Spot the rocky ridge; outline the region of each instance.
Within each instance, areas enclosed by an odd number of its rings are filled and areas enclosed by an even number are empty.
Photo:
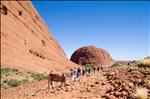
[[[48,30],[47,26],[46,25],[34,7],[30,1],[1,1],[1,6],[0,4],[1,12],[1,66],[5,66],[22,69],[23,70],[34,72],[47,72],[47,73],[51,70],[65,70],[74,67],[78,66],[78,65],[68,60],[64,51],[59,44]]]

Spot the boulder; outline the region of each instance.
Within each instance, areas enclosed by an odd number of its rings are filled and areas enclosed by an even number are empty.
[[[78,64],[83,65],[89,64],[92,65],[97,66],[101,66],[105,68],[106,67],[108,67],[112,65],[112,63],[113,65],[115,61],[114,61],[109,53],[105,50],[101,48],[97,48],[94,46],[85,46],[87,47],[83,47],[76,50],[72,55],[70,60]]]

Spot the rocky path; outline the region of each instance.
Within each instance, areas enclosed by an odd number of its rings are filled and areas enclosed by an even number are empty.
[[[72,98],[83,99],[81,98],[85,99],[88,98],[93,99],[91,98],[96,99],[100,98],[103,93],[104,93],[108,86],[104,83],[102,83],[106,80],[102,73],[103,72],[97,72],[94,74],[95,73],[91,73],[91,75],[87,77],[85,76],[81,76],[77,79],[76,80],[72,86],[70,83],[68,78],[67,81],[67,86],[63,88],[59,87],[60,83],[57,83],[57,85],[55,89],[50,91],[47,88],[47,80],[36,83],[30,84],[15,88],[13,88],[5,90],[2,91],[2,96],[1,94],[2,99],[14,99],[18,98],[35,99],[41,99],[45,98],[58,99],[74,99]]]
[[[94,73],[92,72],[89,77],[85,76],[81,76],[77,79],[76,80],[73,85],[70,84],[69,79],[68,77],[67,80],[67,86],[62,88],[58,86],[61,84],[59,83],[58,82],[54,90],[49,91],[47,88],[47,80],[38,82],[39,83],[34,83],[30,84],[15,88],[13,88],[5,90],[2,91],[1,96],[2,99],[36,99],[103,99],[101,98],[108,99],[135,99],[135,97],[134,95],[136,87],[144,87],[148,89],[148,96],[150,96],[150,87],[147,83],[150,79],[150,75],[145,75],[139,74],[141,75],[136,74],[132,74],[129,72],[128,72],[126,68],[121,67],[121,68],[108,69],[103,71]]]

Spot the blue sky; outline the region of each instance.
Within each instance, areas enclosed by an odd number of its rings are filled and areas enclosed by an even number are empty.
[[[39,13],[44,20],[47,25],[49,29],[49,30],[65,51],[67,55],[68,58],[70,58],[71,54],[77,49],[84,46],[92,45],[97,47],[106,49],[112,56],[114,59],[121,60],[143,59],[146,56],[150,55],[150,32],[149,25],[150,19],[149,21],[150,13],[150,7],[148,4],[150,2],[134,1],[32,1],[32,2]]]

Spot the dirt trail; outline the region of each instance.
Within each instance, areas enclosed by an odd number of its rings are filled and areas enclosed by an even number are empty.
[[[49,91],[47,87],[48,87],[47,80],[34,83],[15,88],[8,89],[6,90],[2,90],[1,97],[3,99],[49,99],[103,99],[101,98],[108,99],[135,99],[135,89],[138,87],[142,87],[147,88],[148,92],[148,97],[150,97],[150,87],[148,83],[146,82],[150,81],[150,76],[149,74],[145,74],[132,72],[128,72],[128,70],[125,65],[120,67],[118,67],[102,70],[104,71],[94,73],[92,72],[89,77],[85,76],[80,76],[74,83],[74,85],[71,85],[69,81],[69,78],[67,78],[67,86],[62,88],[60,87],[60,83],[57,83],[57,84],[54,90]]]
[[[76,82],[74,82],[74,85],[71,85],[68,77],[67,82],[68,86],[67,86],[63,88],[59,87],[60,83],[57,83],[56,88],[53,90],[49,91],[47,88],[47,80],[38,82],[39,83],[34,83],[22,86],[16,88],[6,89],[8,90],[3,90],[1,94],[2,94],[2,99],[24,98],[29,99],[43,99],[47,98],[54,99],[74,99],[72,98],[79,99],[84,99],[88,98],[93,99],[97,99],[101,97],[100,95],[104,94],[104,93],[108,86],[108,85],[102,83],[107,80],[105,78],[102,74],[102,72],[96,72],[94,75],[93,71],[88,77],[84,76],[80,76],[77,80],[76,78]]]

